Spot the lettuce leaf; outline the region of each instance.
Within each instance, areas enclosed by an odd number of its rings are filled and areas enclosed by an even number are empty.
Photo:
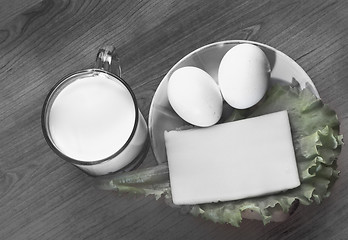
[[[300,90],[296,87],[276,85],[269,89],[263,101],[250,111],[240,110],[235,110],[227,121],[233,121],[248,117],[253,117],[283,110],[288,111],[299,174],[301,183],[299,187],[276,194],[234,201],[215,203],[210,203],[191,206],[179,206],[184,211],[189,212],[195,216],[199,216],[217,223],[227,223],[238,227],[242,220],[243,211],[252,211],[259,214],[264,224],[269,223],[272,219],[272,214],[279,209],[288,213],[292,205],[297,201],[307,206],[313,202],[319,203],[326,197],[330,196],[330,189],[340,173],[337,169],[337,158],[343,144],[343,136],[339,134],[339,123],[336,113],[315,96],[307,89]],[[99,179],[97,184],[99,188],[129,193],[135,193],[147,195],[154,195],[157,200],[163,196],[167,204],[173,207],[179,207],[172,204],[168,167],[166,163],[157,166],[124,173],[108,179]]]
[[[150,195],[154,195],[157,201],[162,195],[170,194],[169,171],[167,164],[162,164],[154,167],[144,168],[109,176],[101,177],[95,179],[96,186],[100,189],[105,190],[117,190],[121,192],[136,194],[142,194],[146,196]]]

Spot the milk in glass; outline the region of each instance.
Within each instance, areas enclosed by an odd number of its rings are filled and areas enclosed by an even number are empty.
[[[70,158],[81,162],[81,163],[74,161],[74,164],[93,175],[102,175],[123,168],[133,160],[141,151],[147,136],[146,122],[137,107],[134,99],[124,84],[112,76],[101,72],[95,72],[95,73],[77,77],[59,91],[52,103],[49,115],[48,122],[49,130],[51,139],[56,148],[65,155]],[[106,160],[94,165],[93,163],[100,160]]]

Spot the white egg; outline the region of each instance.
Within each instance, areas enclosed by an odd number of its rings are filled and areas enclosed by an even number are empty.
[[[222,95],[226,102],[231,106],[238,109],[243,109],[251,107],[260,101],[264,95],[268,87],[270,68],[269,62],[263,51],[258,47],[254,45],[246,43],[242,43],[232,48],[225,54],[220,63],[218,74],[218,81]]]
[[[201,69],[191,66],[189,66],[180,68],[173,72],[169,79],[167,92],[169,101],[175,112],[184,120],[194,125],[202,127],[207,127],[217,123],[222,114],[222,106],[223,100],[218,85],[210,75]]]

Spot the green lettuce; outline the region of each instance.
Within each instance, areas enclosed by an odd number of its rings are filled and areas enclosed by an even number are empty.
[[[132,193],[146,195],[154,195],[156,199],[163,197],[170,206],[179,208],[196,216],[200,216],[217,223],[227,223],[238,227],[242,220],[243,212],[247,210],[258,213],[264,224],[269,223],[272,219],[272,214],[276,211],[288,212],[296,201],[307,206],[313,202],[319,203],[326,197],[330,196],[330,189],[340,173],[337,169],[337,158],[343,144],[343,136],[339,134],[339,123],[336,113],[313,95],[311,91],[306,88],[302,90],[297,87],[276,85],[269,89],[261,103],[249,110],[235,110],[226,121],[234,121],[244,118],[257,116],[284,110],[288,111],[298,169],[301,183],[299,187],[276,194],[227,202],[211,203],[188,206],[176,206],[172,203],[170,186],[168,164],[163,164],[149,168],[139,169],[112,177],[98,178],[97,183],[98,187],[107,190],[116,190],[120,192]]]

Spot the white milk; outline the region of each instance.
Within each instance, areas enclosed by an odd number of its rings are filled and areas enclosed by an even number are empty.
[[[110,76],[104,73],[98,73],[94,75],[90,74],[82,78],[78,78],[62,89],[53,102],[51,108],[49,118],[49,129],[51,136],[53,142],[58,149],[67,156],[73,159],[88,162],[100,160],[107,158],[114,154],[123,147],[131,135],[135,124],[136,114],[136,110],[139,114],[139,120],[137,130],[133,139],[124,151],[115,158],[111,160],[95,165],[76,165],[94,175],[100,175],[115,171],[125,166],[133,160],[141,150],[147,135],[146,124],[140,112],[135,106],[133,99],[127,88],[122,83]]]

